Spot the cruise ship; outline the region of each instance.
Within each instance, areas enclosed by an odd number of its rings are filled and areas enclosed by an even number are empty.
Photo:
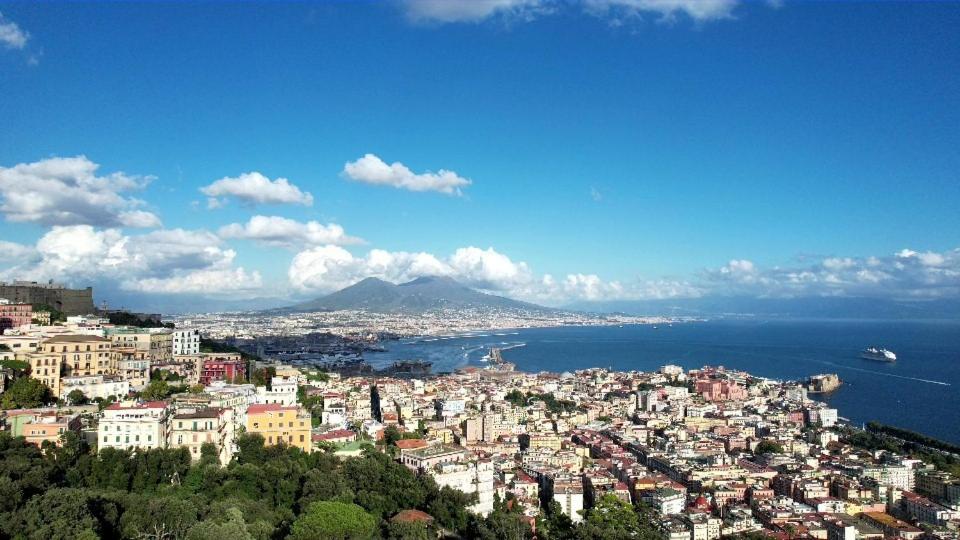
[[[861,358],[869,360],[888,362],[894,362],[897,358],[896,353],[881,347],[868,347],[862,351]]]

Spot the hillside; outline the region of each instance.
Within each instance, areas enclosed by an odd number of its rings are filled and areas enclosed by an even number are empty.
[[[395,284],[376,278],[366,278],[352,285],[328,295],[292,306],[291,310],[300,311],[364,310],[375,312],[409,312],[414,313],[443,308],[468,308],[554,311],[550,308],[476,291],[448,277],[427,276],[418,278],[412,281],[400,284]]]

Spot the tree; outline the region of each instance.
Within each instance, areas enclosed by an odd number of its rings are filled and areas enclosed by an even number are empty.
[[[385,528],[383,538],[390,540],[427,540],[436,539],[437,535],[427,524],[419,522],[390,522]]]
[[[755,447],[754,454],[761,455],[773,453],[783,453],[783,449],[782,446],[774,441],[768,440],[763,440]]]
[[[2,395],[0,399],[0,405],[4,409],[28,408],[41,406],[51,401],[53,397],[49,388],[37,379],[26,377],[21,377],[15,381]]]
[[[79,389],[74,389],[67,394],[67,400],[69,404],[76,405],[83,405],[88,403],[88,399],[86,395]]]
[[[136,500],[123,514],[121,521],[122,530],[127,537],[148,540],[170,540],[184,538],[189,530],[197,522],[197,509],[192,503],[173,497],[157,497],[147,496]]]
[[[151,381],[144,389],[141,393],[141,398],[146,401],[163,400],[171,394],[171,390],[169,385],[165,380],[157,378]]]
[[[206,520],[197,524],[191,529],[187,535],[187,540],[219,540],[223,539],[238,540],[254,540],[254,538],[250,533],[244,520],[242,511],[235,507],[231,507],[225,511],[225,518]]]
[[[311,540],[321,538],[333,540],[366,540],[374,538],[378,533],[377,520],[358,505],[327,501],[312,503],[300,517],[293,523],[290,536],[291,540]]]

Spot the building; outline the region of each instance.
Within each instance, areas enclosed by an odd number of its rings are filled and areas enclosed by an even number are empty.
[[[167,444],[169,408],[167,403],[158,401],[136,405],[112,404],[104,409],[97,428],[97,435],[98,449],[111,448],[130,450],[137,448],[145,449],[162,448]]]
[[[169,448],[187,447],[193,461],[198,461],[202,455],[202,445],[209,443],[216,447],[219,461],[223,465],[228,464],[232,458],[235,444],[234,437],[234,429],[232,417],[232,409],[210,408],[205,408],[175,414],[171,417],[168,444]]]
[[[276,404],[254,404],[247,407],[246,432],[251,433],[257,433],[264,437],[266,445],[284,444],[297,447],[306,452],[310,452],[312,448],[311,435],[311,418],[309,413],[298,406],[286,407]]]
[[[65,400],[70,393],[75,390],[81,391],[87,399],[94,400],[98,398],[105,400],[112,398],[124,398],[130,393],[130,382],[117,376],[101,375],[61,376],[59,397]]]
[[[241,359],[239,354],[220,354],[215,358],[204,358],[202,361],[199,378],[199,383],[205,386],[214,381],[232,381],[245,378],[246,374],[246,367],[245,362]]]
[[[61,415],[56,412],[49,412],[35,417],[24,424],[22,429],[26,442],[40,446],[46,441],[51,442],[58,446],[62,446],[62,435],[68,431],[80,432],[81,423],[79,414],[69,415]]]
[[[5,330],[31,324],[32,318],[32,307],[30,304],[18,303],[12,303],[8,300],[4,298],[0,298],[0,334],[4,334]]]
[[[690,540],[718,540],[721,536],[721,529],[722,521],[707,513],[701,512],[690,512],[692,513],[683,514],[679,517],[690,531]]]
[[[93,295],[91,286],[84,289],[69,289],[51,282],[45,284],[41,283],[25,281],[15,281],[11,283],[0,282],[0,298],[5,298],[14,303],[21,303],[30,304],[35,306],[46,305],[66,315],[86,314],[94,312]]]
[[[439,487],[449,487],[460,491],[466,494],[476,494],[478,499],[476,503],[467,508],[477,514],[486,515],[493,511],[494,494],[493,465],[488,460],[475,461],[449,462],[436,465],[427,471]]]
[[[466,452],[464,448],[457,446],[440,444],[407,451],[402,454],[401,459],[402,464],[415,471],[426,471],[440,465],[447,463],[457,463],[466,460]]]
[[[119,375],[125,380],[129,382],[131,390],[138,391],[142,390],[149,382],[150,376],[150,362],[143,353],[134,348],[112,348],[111,353]]]
[[[64,368],[64,374],[74,376],[116,374],[116,366],[111,355],[111,341],[100,336],[77,334],[66,334],[48,338],[41,343],[40,348],[42,352],[50,354],[59,354]]]
[[[200,353],[200,332],[196,329],[185,329],[181,330],[174,330],[172,334],[172,353],[174,356],[181,355],[194,355]]]
[[[578,480],[564,479],[557,479],[552,482],[552,500],[558,503],[562,512],[568,516],[575,524],[583,520],[584,498],[584,492],[582,482]]]
[[[61,355],[57,353],[45,352],[29,352],[19,356],[30,365],[30,377],[40,381],[49,388],[54,396],[59,396],[61,388],[60,384],[62,372],[62,364]]]
[[[257,387],[258,402],[264,404],[278,404],[287,407],[294,406],[297,402],[297,390],[298,386],[295,378],[281,377],[272,377],[270,387]]]

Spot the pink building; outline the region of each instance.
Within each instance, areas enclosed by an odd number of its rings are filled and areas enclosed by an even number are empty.
[[[741,401],[747,399],[748,395],[747,389],[732,381],[713,379],[702,379],[695,382],[695,388],[696,392],[702,395],[708,401]]]
[[[0,335],[7,329],[16,328],[20,326],[30,324],[32,319],[32,307],[30,304],[18,303],[3,303],[5,300],[0,300]]]

